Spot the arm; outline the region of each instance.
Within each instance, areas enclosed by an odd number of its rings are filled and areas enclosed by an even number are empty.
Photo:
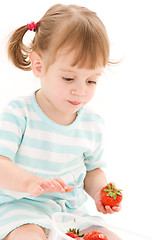
[[[30,182],[39,180],[39,177],[31,173],[25,171],[20,168],[14,164],[13,163],[9,158],[2,156],[0,156],[0,186],[13,191],[22,192],[28,192],[28,187]]]
[[[107,185],[107,182],[105,174],[100,168],[97,168],[91,171],[87,172],[86,176],[84,180],[84,190],[94,199],[96,206],[97,210],[105,214],[109,213],[112,214],[112,213],[120,211],[120,206],[118,207],[114,207],[112,208],[108,206],[104,206],[101,201],[101,197],[100,192],[103,187]]]
[[[97,168],[91,171],[87,172],[84,182],[84,189],[93,199],[95,195],[99,190],[101,190],[102,187],[106,186],[107,182],[105,174],[100,168]]]
[[[66,191],[68,189],[69,193],[73,188],[69,186],[66,186],[64,182],[59,178],[55,179],[45,179],[38,176],[34,174],[27,172],[20,168],[12,162],[9,158],[2,156],[0,156],[0,186],[13,191],[20,192],[25,192],[30,194],[34,196],[37,196],[43,193],[61,192],[62,193]]]

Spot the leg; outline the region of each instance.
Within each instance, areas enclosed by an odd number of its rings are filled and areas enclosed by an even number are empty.
[[[40,226],[33,224],[26,224],[24,225],[23,225],[15,229],[6,236],[3,240],[28,240],[26,239],[35,240],[46,240],[46,237],[44,231]]]

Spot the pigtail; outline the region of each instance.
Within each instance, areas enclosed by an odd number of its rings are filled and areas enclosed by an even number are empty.
[[[12,61],[15,66],[21,69],[26,71],[30,71],[31,69],[31,63],[30,59],[28,59],[30,51],[30,48],[26,47],[23,43],[23,38],[25,34],[28,30],[28,28],[26,24],[25,26],[23,26],[14,31],[10,37],[9,41],[8,42],[8,56],[11,61]]]
[[[67,48],[67,52],[75,50],[75,57],[72,66],[79,65],[80,68],[84,66],[93,69],[97,66],[102,64],[104,66],[111,63],[109,60],[109,49],[110,49],[108,36],[104,26],[101,20],[97,17],[96,13],[84,7],[80,7],[76,5],[68,5],[56,4],[47,11],[41,19],[37,23],[33,22],[19,28],[13,32],[8,42],[8,55],[11,60],[15,66],[23,70],[28,71],[32,69],[31,62],[29,58],[29,54],[33,51],[43,53],[44,52],[49,54],[49,60],[46,69],[47,69],[49,65],[55,61],[57,55],[63,48]],[[29,46],[27,46],[23,43],[23,39],[25,34],[28,30],[36,32],[34,38]]]

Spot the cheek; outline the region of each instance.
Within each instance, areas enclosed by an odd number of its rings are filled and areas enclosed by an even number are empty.
[[[67,94],[67,89],[63,86],[61,85],[63,84],[55,84],[55,85],[52,91],[54,96],[59,99],[65,98]]]
[[[90,88],[87,94],[88,99],[92,99],[95,93],[95,89],[97,89],[95,87],[91,89]]]

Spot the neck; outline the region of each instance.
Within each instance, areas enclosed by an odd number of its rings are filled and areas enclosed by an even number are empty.
[[[77,114],[78,113],[70,114],[71,115],[58,111],[53,104],[46,98],[40,88],[39,92],[38,90],[35,95],[36,99],[37,102],[42,111],[44,112],[46,116],[56,123],[60,125],[67,126],[73,123],[76,118]]]

